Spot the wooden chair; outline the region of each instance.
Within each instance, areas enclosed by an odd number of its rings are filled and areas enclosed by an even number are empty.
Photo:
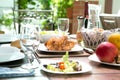
[[[106,16],[102,15],[104,16],[100,16],[100,19],[103,29],[107,30],[112,29],[118,28],[117,17],[118,16]]]
[[[53,22],[54,24],[53,20],[54,12],[53,10],[15,10],[15,12],[17,12],[19,14],[17,18],[16,17],[17,20],[15,21],[18,21],[19,30],[18,28],[19,31],[17,32],[20,32],[20,27],[22,22],[24,18],[31,18],[43,20],[46,20],[47,22],[45,26],[46,27],[47,26],[52,30],[54,30]]]

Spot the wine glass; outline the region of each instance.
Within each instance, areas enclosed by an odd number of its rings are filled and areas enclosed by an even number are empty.
[[[59,33],[64,35],[68,33],[69,27],[69,19],[67,18],[58,18],[58,31],[61,32]]]
[[[21,34],[20,41],[21,47],[23,50],[27,59],[27,63],[21,66],[22,68],[29,69],[33,69],[38,67],[39,66],[33,63],[34,61],[34,60],[33,56],[34,58],[33,54],[34,50],[33,52],[33,45],[35,42],[35,40],[38,41],[36,40],[37,28],[34,24],[34,19],[32,18],[25,18],[23,21],[23,23],[21,27]]]

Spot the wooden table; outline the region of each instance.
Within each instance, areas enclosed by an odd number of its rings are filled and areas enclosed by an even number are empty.
[[[119,67],[106,65],[95,62],[90,61],[88,58],[89,55],[88,54],[82,55],[84,54],[73,54],[75,55],[71,54],[69,59],[74,60],[76,60],[84,62],[90,64],[92,67],[92,71],[87,73],[79,74],[64,75],[56,74],[52,74],[42,71],[40,71],[42,70],[38,68],[36,71],[36,75],[33,77],[25,77],[11,78],[7,78],[1,79],[0,77],[0,80],[120,80],[120,65]],[[51,60],[60,60],[61,58],[61,56],[55,54],[50,56],[50,54],[46,54],[48,53],[39,55],[39,59],[42,61],[46,60],[50,61]]]
[[[87,73],[82,74],[78,74],[64,75],[56,74],[52,74],[42,71],[39,69],[36,70],[37,75],[36,75],[33,77],[26,77],[10,78],[5,78],[1,79],[0,77],[0,80],[120,80],[120,65],[119,67],[106,65],[95,62],[89,60],[88,57],[90,55],[86,54],[85,55],[83,54],[73,54],[75,55],[70,55],[70,58],[68,59],[82,61],[91,65],[92,67],[92,71]],[[56,56],[52,55],[51,57],[49,53],[49,55],[47,54],[42,54],[38,56],[40,57],[38,58],[42,61],[47,60],[51,61],[49,60],[60,60],[61,58],[62,57],[58,55]]]
[[[12,78],[0,79],[1,80],[120,80],[120,67],[112,66],[105,65],[90,61],[87,56],[83,56],[81,57],[70,57],[71,60],[77,60],[85,62],[91,65],[92,67],[92,71],[87,73],[82,74],[78,74],[64,75],[56,74],[52,74],[42,71],[38,70],[38,74],[40,72],[43,72],[41,73],[45,75],[43,78],[43,76],[38,75],[34,77],[26,77]],[[62,58],[40,58],[41,61],[48,60],[58,60]],[[48,79],[44,78],[44,77],[48,77],[46,78]]]

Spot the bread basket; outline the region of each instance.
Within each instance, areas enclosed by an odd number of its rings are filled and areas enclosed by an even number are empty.
[[[81,31],[83,39],[84,46],[87,48],[91,48],[91,49],[95,50],[98,45],[102,42],[107,41],[107,37],[108,37],[110,33],[111,35],[111,31],[107,30],[99,29],[85,29]]]

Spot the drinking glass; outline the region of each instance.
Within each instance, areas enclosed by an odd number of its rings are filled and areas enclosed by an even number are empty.
[[[27,59],[27,63],[21,66],[22,68],[29,69],[33,69],[38,67],[39,66],[33,63],[34,59],[33,56],[34,58],[33,54],[34,50],[33,52],[33,44],[34,44],[38,41],[40,40],[37,40],[38,31],[39,29],[38,28],[34,23],[34,19],[30,18],[25,18],[23,21],[23,23],[21,27],[21,32],[20,41],[21,47],[23,50]]]
[[[59,18],[58,21],[58,31],[62,34],[67,34],[69,29],[69,19],[67,18]]]

